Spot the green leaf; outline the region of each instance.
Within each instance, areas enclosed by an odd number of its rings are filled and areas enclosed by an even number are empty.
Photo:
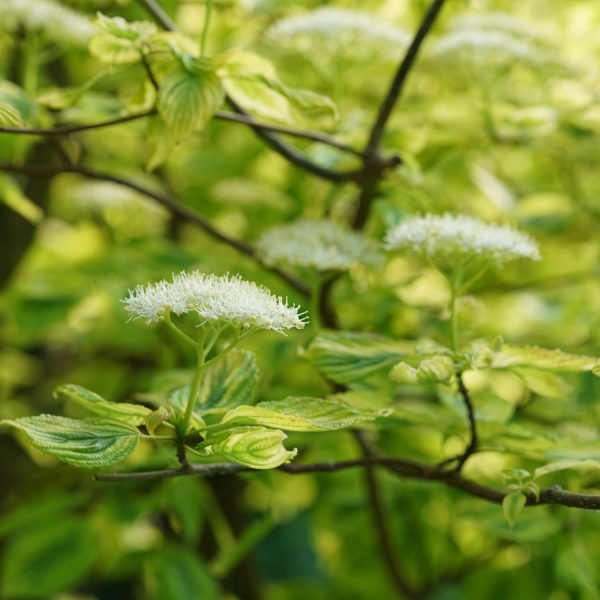
[[[142,55],[135,42],[106,34],[100,34],[92,38],[89,44],[89,48],[90,53],[101,61],[109,64],[118,65],[131,64],[137,62],[141,59]]]
[[[597,361],[596,361],[592,369],[592,373],[597,377],[600,377],[600,360],[599,360]]]
[[[236,426],[256,425],[291,431],[302,431],[306,432],[339,429],[350,427],[362,422],[389,414],[389,411],[363,411],[335,397],[325,399],[306,397],[289,397],[280,401],[263,402],[255,406],[239,406],[225,415],[221,422]]]
[[[197,71],[193,73],[180,66],[169,73],[161,83],[158,100],[158,110],[167,125],[174,140],[180,141],[193,131],[202,128],[221,106],[224,99],[224,92],[221,82],[213,71]]]
[[[290,461],[297,455],[297,450],[289,451],[284,447],[283,442],[287,437],[282,431],[260,427],[241,427],[210,435],[198,447],[207,456],[219,456],[225,459],[256,469],[272,469]]]
[[[140,60],[147,45],[157,30],[155,24],[145,21],[129,22],[121,17],[108,17],[98,12],[96,24],[102,33],[92,38],[89,45],[89,52],[103,62],[114,64],[125,64],[134,63]]]
[[[521,368],[510,369],[519,376],[530,390],[539,395],[548,397],[561,399],[565,397],[567,390],[567,385],[564,379],[558,375],[552,372],[543,371],[538,369]]]
[[[511,528],[514,526],[526,504],[527,498],[521,491],[515,491],[505,496],[502,502],[503,514],[505,519]]]
[[[195,553],[183,546],[167,546],[151,558],[147,571],[148,587],[151,591],[150,599],[155,600],[180,600],[186,598],[195,598],[205,600],[219,600],[223,597],[216,582]]]
[[[193,413],[195,423],[193,428],[200,429],[204,427],[203,417],[208,411],[234,408],[239,405],[252,404],[257,390],[259,379],[259,372],[255,357],[252,352],[240,350],[234,350],[223,359],[210,367],[204,373]],[[170,405],[178,412],[184,411],[189,394],[190,386],[186,385],[173,393],[169,400]]]
[[[38,524],[35,528],[19,532],[5,547],[0,590],[0,597],[5,598],[36,598],[47,599],[60,592],[70,590],[75,586],[88,574],[97,558],[99,550],[97,538],[84,518],[69,518],[50,519]]]
[[[509,369],[515,367],[533,367],[541,370],[562,371],[568,372],[573,371],[591,371],[597,359],[591,356],[572,354],[558,350],[541,348],[536,346],[517,346],[503,345],[499,351],[492,354],[489,367],[495,369]]]
[[[251,113],[265,118],[289,123],[294,121],[293,108],[303,114],[315,116],[327,115],[337,119],[338,113],[335,103],[328,97],[312,91],[293,88],[285,85],[280,81],[273,63],[263,57],[251,52],[233,52],[220,72],[225,89],[229,96]]]
[[[166,421],[167,421],[171,418],[172,414],[170,411],[163,406],[160,406],[157,410],[151,411],[144,419],[144,423],[149,433],[153,435],[158,427]]]
[[[339,383],[348,383],[366,378],[376,372],[397,362],[405,356],[412,354],[415,350],[414,345],[409,342],[392,340],[378,335],[367,333],[339,332],[327,332],[317,336],[307,349],[305,355],[325,376]]]
[[[24,127],[24,122],[21,113],[14,107],[12,105],[5,102],[0,102],[0,126],[17,127]]]
[[[596,470],[600,469],[600,461],[591,459],[566,459],[553,462],[538,468],[534,472],[534,479],[537,479],[545,475],[569,469],[584,470]]]
[[[151,409],[141,405],[126,403],[117,403],[108,401],[99,395],[81,386],[72,384],[66,384],[57,388],[54,393],[55,398],[65,401],[67,399],[73,400],[94,414],[107,418],[125,422],[135,426],[144,424],[146,418],[152,413]]]
[[[122,423],[100,418],[91,418],[79,420],[50,415],[41,415],[13,420],[0,421],[0,425],[8,425],[24,432],[29,442],[43,452],[78,468],[96,469],[111,465],[126,459],[136,447],[139,439],[139,432],[134,428]]]
[[[44,214],[40,207],[36,205],[33,201],[26,197],[14,179],[4,174],[0,173],[0,201],[13,210],[22,217],[31,223],[36,224],[43,220]]]
[[[252,404],[257,391],[259,380],[259,371],[254,354],[249,351],[237,350],[232,352],[205,372],[200,388],[198,403],[203,409],[218,408],[230,408],[244,404]]]

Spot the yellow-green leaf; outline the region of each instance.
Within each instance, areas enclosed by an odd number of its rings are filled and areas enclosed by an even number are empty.
[[[505,519],[511,528],[514,526],[526,504],[527,498],[521,491],[515,491],[505,496],[502,503],[503,513]]]
[[[43,219],[44,215],[42,209],[38,206],[24,194],[14,179],[4,174],[0,174],[0,201],[6,205],[28,221],[35,224],[39,223]]]
[[[305,356],[326,376],[334,381],[341,383],[348,383],[362,379],[376,372],[397,362],[407,355],[414,353],[415,347],[413,343],[404,341],[398,341],[374,334],[347,332],[326,332],[316,337],[307,349]]]
[[[569,353],[556,349],[548,349],[535,346],[519,346],[503,345],[501,349],[492,355],[490,367],[496,369],[507,369],[515,367],[532,367],[543,370],[562,371],[591,371],[596,363],[596,357]]]
[[[174,140],[180,141],[193,131],[202,128],[220,107],[224,99],[224,92],[221,82],[214,72],[208,71],[196,71],[192,73],[182,67],[177,67],[166,76],[160,87],[158,101],[158,110],[167,125]]]
[[[388,415],[390,411],[363,411],[337,398],[289,397],[280,401],[263,402],[255,406],[240,406],[228,412],[223,418],[221,422],[236,426],[256,425],[291,431],[302,431],[306,432],[339,429],[353,426],[358,423]]]
[[[14,107],[12,105],[5,102],[0,102],[0,126],[17,127],[24,127],[24,122],[21,113]]]
[[[126,422],[132,425],[139,425],[144,424],[145,420],[151,413],[151,409],[141,405],[128,403],[118,403],[109,401],[97,394],[81,386],[73,384],[66,384],[57,388],[54,393],[55,397],[64,400],[69,399],[76,402],[91,412],[99,416]]]
[[[287,436],[282,431],[260,427],[240,427],[211,435],[198,447],[206,456],[219,456],[225,459],[256,469],[272,469],[290,461],[297,455],[297,450],[287,451],[283,444]]]
[[[12,420],[0,421],[1,424],[23,431],[28,441],[41,451],[73,466],[86,469],[98,469],[125,460],[137,446],[139,439],[139,432],[135,428],[123,423],[101,418],[91,418],[80,420],[51,415],[40,415]]]

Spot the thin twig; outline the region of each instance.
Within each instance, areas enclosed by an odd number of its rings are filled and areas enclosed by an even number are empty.
[[[505,495],[503,491],[485,486],[465,478],[459,472],[446,470],[413,461],[383,456],[370,456],[350,460],[305,464],[293,463],[280,466],[278,470],[290,474],[325,473],[341,471],[354,468],[363,468],[369,465],[380,465],[393,473],[408,478],[429,481],[438,481],[478,498],[500,505]],[[193,475],[206,477],[241,473],[255,470],[236,463],[217,463],[215,464],[194,464],[187,468],[176,468],[153,471],[126,473],[102,473],[94,476],[96,480],[110,482],[143,481]],[[526,506],[555,505],[592,510],[600,510],[600,494],[579,493],[566,491],[557,485],[540,491],[539,499],[532,495],[528,495]]]
[[[458,388],[466,408],[469,423],[470,437],[469,442],[464,452],[458,459],[456,470],[460,471],[467,460],[477,450],[478,442],[477,428],[475,414],[475,410],[469,393],[464,382],[463,373],[459,372],[457,375]]]
[[[30,128],[20,127],[0,126],[0,133],[5,133],[25,135],[33,135],[58,136],[81,132],[108,127],[144,118],[156,114],[156,109],[124,116],[96,123],[86,124],[79,124],[60,126],[53,128]]]
[[[365,479],[365,485],[369,500],[375,528],[383,557],[391,578],[401,597],[416,598],[416,592],[403,571],[396,557],[392,541],[392,535],[389,529],[387,517],[383,503],[374,465],[367,464],[364,471]],[[364,431],[355,430],[354,435],[362,451],[364,457],[372,457],[374,451]]]
[[[252,245],[224,233],[217,229],[205,218],[186,205],[166,194],[146,187],[124,178],[78,166],[49,167],[42,165],[20,165],[0,164],[0,171],[23,173],[33,175],[52,176],[65,172],[78,174],[88,178],[112,182],[134,190],[152,199],[168,209],[174,214],[196,225],[213,238],[235,249],[241,253],[251,258],[265,269],[273,273],[304,295],[308,296],[310,292],[309,287],[303,282],[292,275],[278,268],[265,264]]]
[[[214,115],[214,119],[235,123],[243,124],[253,128],[317,142],[331,146],[360,157],[362,156],[362,152],[327,135],[306,130],[298,130],[293,128],[261,122],[247,115],[238,114],[226,111],[219,111]],[[60,126],[53,128],[36,128],[22,127],[0,126],[0,133],[5,133],[25,135],[35,135],[58,136],[81,132],[108,127],[140,119],[157,114],[156,108],[144,112],[128,115],[105,121],[89,124],[77,124]]]
[[[403,90],[404,85],[414,65],[422,44],[436,20],[446,0],[433,0],[422,21],[395,75],[372,128],[368,143],[365,150],[369,154],[377,152],[380,141],[385,131],[386,125],[397,102]]]
[[[158,3],[154,0],[137,0],[153,18],[157,24],[167,31],[176,31],[177,27],[171,19]]]
[[[360,175],[361,170],[337,171],[321,166],[314,162],[292,145],[286,143],[269,131],[264,127],[258,126],[249,119],[247,123],[266,144],[283,157],[290,162],[315,175],[324,179],[335,182],[352,181],[357,181]],[[242,117],[248,117],[247,113],[231,98],[227,96],[226,101],[232,109]]]

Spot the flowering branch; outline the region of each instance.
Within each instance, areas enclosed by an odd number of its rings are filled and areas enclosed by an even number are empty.
[[[292,475],[300,474],[334,472],[356,468],[364,468],[371,465],[379,465],[396,474],[408,478],[429,481],[438,481],[476,497],[492,503],[501,504],[506,494],[500,490],[482,485],[464,477],[459,473],[412,461],[375,455],[341,461],[303,464],[295,463],[281,465],[276,469]],[[206,477],[235,474],[254,471],[253,469],[236,463],[214,463],[212,464],[194,464],[187,467],[128,473],[102,473],[94,475],[94,480],[107,482],[144,481],[194,475]],[[526,506],[554,505],[592,510],[600,510],[600,494],[575,493],[564,490],[558,485],[540,491],[539,500],[533,494],[527,495]]]
[[[216,228],[209,221],[186,205],[174,198],[164,193],[153,190],[126,179],[120,177],[78,166],[48,167],[44,165],[22,165],[0,164],[0,171],[51,176],[66,172],[78,174],[93,179],[108,181],[130,188],[152,199],[168,209],[174,214],[197,226],[210,236],[251,258],[267,271],[272,272],[303,295],[309,296],[310,290],[303,281],[277,267],[265,264],[263,260],[258,256],[253,246],[241,240],[227,235]]]

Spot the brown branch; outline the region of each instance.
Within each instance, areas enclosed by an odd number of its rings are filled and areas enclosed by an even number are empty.
[[[5,133],[27,135],[59,136],[107,127],[136,120],[150,116],[156,113],[156,109],[132,114],[101,122],[89,124],[78,124],[63,126],[52,128],[30,128],[18,127],[0,126],[0,133]]]
[[[302,130],[260,122],[249,116],[225,111],[217,111],[213,117],[219,120],[246,125],[256,130],[261,130],[278,133],[289,136],[313,141],[325,144],[360,157],[362,152],[331,137],[321,133]],[[144,112],[132,114],[101,122],[89,124],[77,124],[60,126],[53,128],[35,128],[0,126],[0,133],[32,135],[59,136],[107,127],[140,119],[157,114],[156,108]]]
[[[468,445],[462,455],[458,457],[457,461],[456,470],[460,471],[467,460],[472,454],[476,452],[478,444],[477,425],[476,427],[475,410],[470,395],[465,385],[462,372],[458,372],[457,375],[458,388],[464,403],[467,413],[469,423],[470,437]]]
[[[150,14],[157,24],[167,31],[177,31],[177,27],[171,19],[158,3],[154,0],[137,0],[149,14]]]
[[[341,461],[304,464],[296,463],[281,465],[278,470],[289,474],[324,473],[335,472],[355,468],[363,468],[370,465],[379,465],[396,474],[412,479],[440,482],[473,496],[499,505],[506,494],[500,490],[485,486],[465,478],[458,472],[445,470],[418,462],[383,456],[369,456],[360,458]],[[107,482],[118,482],[152,480],[184,476],[213,476],[251,472],[255,470],[236,463],[216,463],[214,464],[195,464],[185,468],[176,468],[153,471],[126,473],[105,473],[94,475],[95,480]],[[554,505],[592,510],[600,510],[600,494],[590,494],[565,491],[558,485],[540,491],[539,501],[534,495],[528,495],[526,506]]]
[[[273,134],[264,127],[258,125],[248,118],[246,122],[265,143],[272,149],[288,161],[317,176],[327,180],[335,182],[356,181],[360,175],[361,170],[337,171],[321,166],[314,162],[293,146],[281,140],[278,136]],[[242,117],[248,117],[247,113],[230,97],[226,96],[226,101],[232,109]]]
[[[374,123],[366,149],[367,154],[376,153],[390,116],[403,90],[404,85],[414,65],[422,44],[436,20],[446,0],[433,0],[422,21],[396,73]]]
[[[418,597],[416,590],[411,584],[402,569],[396,557],[392,541],[392,535],[390,531],[376,475],[375,465],[367,464],[364,469],[365,485],[373,518],[375,528],[383,557],[392,580],[401,597],[414,598]],[[354,430],[355,438],[361,449],[364,457],[373,457],[373,449],[364,431]]]
[[[215,228],[210,222],[192,209],[174,198],[164,193],[145,187],[134,182],[120,177],[86,168],[77,166],[49,167],[42,165],[20,165],[0,164],[0,171],[13,172],[34,175],[51,176],[66,172],[78,174],[88,178],[112,182],[129,188],[152,199],[168,209],[174,214],[197,226],[213,238],[235,249],[241,253],[251,258],[266,270],[273,273],[304,295],[308,296],[310,292],[309,287],[303,282],[292,275],[278,268],[265,264],[257,254],[253,246],[243,241],[228,235]]]

